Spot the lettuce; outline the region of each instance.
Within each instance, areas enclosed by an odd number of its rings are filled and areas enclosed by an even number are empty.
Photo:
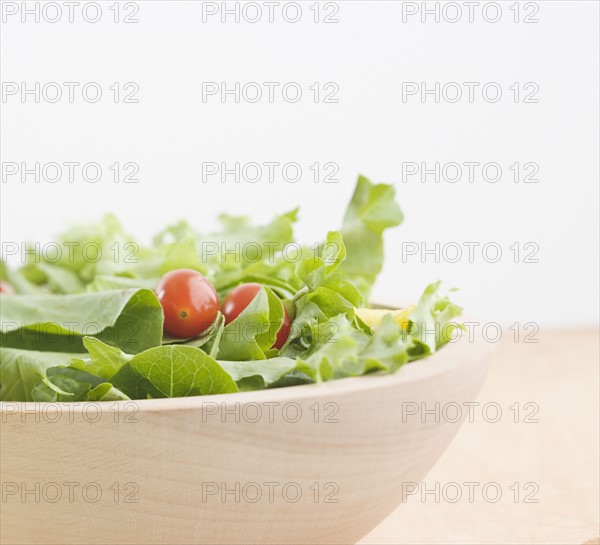
[[[348,255],[340,270],[347,276],[348,280],[355,284],[367,298],[371,287],[382,268],[384,256],[383,251],[383,232],[387,229],[401,224],[403,220],[403,215],[395,199],[395,191],[393,186],[385,184],[372,184],[365,176],[360,176],[353,196],[344,218],[342,232]]]
[[[237,392],[238,389],[234,381],[212,357],[196,347],[169,345],[150,349],[131,358],[109,381],[121,391],[135,399],[167,397],[176,397],[206,395]]]
[[[67,252],[51,261],[33,246],[27,264],[16,270],[0,261],[0,279],[10,283],[19,295],[0,297],[0,401],[100,401],[218,394],[321,382],[378,372],[393,373],[407,363],[431,355],[451,341],[460,324],[455,321],[463,310],[439,292],[440,282],[429,285],[414,308],[404,310],[408,318],[397,322],[390,314],[367,325],[355,311],[367,304],[369,292],[383,264],[383,237],[385,230],[403,222],[392,186],[372,183],[361,175],[339,231],[330,231],[323,242],[310,246],[295,244],[293,229],[298,210],[279,215],[263,225],[253,225],[247,218],[222,215],[219,233],[200,234],[184,221],[165,228],[146,247],[133,241],[115,217],[109,215],[96,224],[77,227],[64,233],[58,241],[73,248],[96,247],[98,259],[86,259],[84,252]],[[196,338],[178,339],[163,332],[163,311],[153,289],[162,275],[179,267],[193,269],[207,275],[222,299],[237,285],[254,281],[264,286],[248,307],[228,325],[220,312],[212,325]],[[292,319],[291,332],[282,350],[272,348],[284,318],[284,307]],[[295,259],[290,259],[285,247],[293,242]]]
[[[284,314],[282,303],[271,289],[263,287],[244,311],[234,320],[224,327],[218,345],[214,352],[219,358],[236,361],[266,359],[269,351],[275,342],[277,333],[283,322]]]
[[[47,370],[52,367],[67,364],[70,360],[72,354],[56,352],[42,352],[30,350],[7,348],[3,346],[0,349],[0,401],[34,401],[32,392],[37,383],[45,379]]]
[[[412,335],[419,339],[423,346],[421,357],[436,351],[452,340],[457,329],[462,329],[461,325],[454,320],[462,314],[462,308],[451,302],[448,295],[442,296],[438,294],[441,282],[438,281],[429,285],[425,290],[414,310],[409,315],[410,324],[408,329]]]
[[[86,294],[64,295],[20,295],[3,297],[0,307],[0,336],[2,346],[29,350],[60,352],[83,352],[83,336],[94,336],[114,346],[118,346],[134,354],[161,343],[163,318],[162,308],[155,294],[147,289],[130,289]]]
[[[354,309],[363,303],[363,297],[357,288],[345,279],[343,274],[335,272],[339,267],[346,257],[346,248],[340,232],[329,232],[326,242],[321,248],[320,255],[306,258],[297,264],[296,271],[297,277],[302,281],[303,285],[294,298],[295,316],[291,333],[286,344],[281,351],[281,355],[292,357],[298,357],[309,350],[315,343],[314,335],[315,329],[321,324],[325,324],[338,315],[345,315],[351,322],[354,318]]]

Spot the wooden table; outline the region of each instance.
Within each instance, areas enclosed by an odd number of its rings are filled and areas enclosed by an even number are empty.
[[[466,421],[447,451],[425,480],[400,508],[360,542],[364,545],[408,544],[567,544],[598,543],[599,525],[599,330],[589,329],[564,331],[548,330],[537,333],[538,343],[515,342],[504,335],[495,354],[492,368],[478,399],[479,407],[472,406],[473,423]],[[498,421],[496,411],[498,407],[503,411]],[[499,500],[493,503],[499,490],[502,494]]]

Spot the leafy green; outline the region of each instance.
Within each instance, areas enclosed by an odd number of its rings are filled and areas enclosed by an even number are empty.
[[[3,259],[0,262],[0,281],[6,282],[11,285],[17,294],[37,294],[44,293],[44,290],[39,286],[27,279],[21,270],[16,270],[9,268]]]
[[[212,357],[196,347],[170,345],[150,349],[134,357],[120,369],[118,373],[111,378],[111,383],[122,392],[135,399],[167,397],[177,397],[229,393],[239,391],[234,381],[219,365]]]
[[[377,371],[393,372],[410,360],[408,350],[413,339],[407,339],[401,328],[389,317],[383,320],[380,327],[371,335],[353,327],[351,322],[341,314],[326,323],[314,327],[313,345],[304,356],[297,358],[298,364],[297,369],[319,382],[348,377],[358,376]]]
[[[344,315],[351,321],[355,319],[354,309],[363,303],[362,295],[354,285],[347,281],[341,273],[336,272],[346,255],[345,245],[340,232],[330,232],[327,237],[327,241],[322,247],[318,256],[307,257],[296,265],[296,274],[305,286],[297,293],[294,299],[295,307],[295,316],[291,333],[286,344],[281,351],[281,355],[291,357],[298,357],[307,351],[313,343],[315,327],[322,324],[339,315]]]
[[[216,353],[219,359],[238,361],[249,360],[262,360],[267,358],[267,353],[273,345],[278,331],[282,324],[284,316],[283,306],[280,300],[270,288],[263,287],[248,306],[240,314],[237,318],[224,327]]]
[[[384,230],[399,224],[403,218],[392,185],[374,184],[361,175],[345,215],[341,231],[329,231],[325,241],[311,246],[296,244],[293,229],[298,210],[279,215],[263,225],[254,225],[245,217],[220,215],[222,228],[218,233],[200,234],[184,220],[165,229],[148,246],[135,243],[114,216],[108,215],[98,223],[73,228],[57,239],[64,252],[51,257],[36,244],[29,247],[27,262],[17,270],[0,261],[0,279],[11,284],[18,296],[2,295],[0,301],[0,401],[104,401],[218,394],[313,383],[380,372],[392,373],[407,363],[430,355],[451,341],[460,324],[455,321],[463,310],[439,292],[440,282],[429,285],[414,309],[406,311],[402,322],[384,314],[370,322],[364,309],[372,284],[383,266]],[[221,299],[241,283],[256,282],[263,286],[247,308],[229,325],[220,312],[211,327],[194,338],[180,339],[163,332],[163,310],[153,290],[165,272],[184,268],[199,271],[211,281]],[[281,349],[272,348],[284,318],[284,309],[292,320],[290,337]]]
[[[120,347],[130,353],[137,353],[161,343],[163,317],[161,305],[153,292],[147,289],[131,289],[115,291],[69,295],[47,295],[13,296],[3,298],[0,313],[1,340],[3,346],[24,349],[63,352],[83,352],[83,336],[94,336],[114,346]]]
[[[86,372],[107,380],[116,374],[133,356],[125,353],[118,348],[106,344],[94,337],[85,337],[82,342],[89,354],[89,361],[84,361],[83,359],[73,358],[70,365]]]
[[[0,350],[0,400],[7,401],[34,401],[32,394],[35,384],[46,377],[46,369],[56,366],[67,364],[73,355],[69,353],[47,352],[9,348],[2,346]]]
[[[97,292],[128,289],[137,289],[141,288],[152,289],[157,285],[159,279],[153,278],[145,279],[124,277],[125,276],[97,275],[93,281],[86,285],[86,292]]]
[[[447,295],[441,296],[438,293],[441,282],[438,281],[427,286],[416,307],[409,315],[410,325],[409,332],[420,340],[427,347],[422,352],[422,356],[434,352],[452,340],[457,329],[461,329],[461,325],[454,320],[462,314],[462,308],[451,302]]]
[[[98,377],[70,366],[57,366],[46,369],[46,377],[35,385],[32,394],[35,401],[84,401],[88,400],[88,393],[93,389],[101,385],[105,382]]]
[[[246,361],[218,361],[219,365],[228,373],[237,384],[240,391],[257,390],[267,388],[280,381],[290,373],[295,370],[297,363],[294,359],[282,357],[276,357],[268,360]]]
[[[51,292],[61,294],[77,293],[83,290],[84,285],[76,273],[69,269],[52,264],[42,263],[28,265],[21,269],[22,275],[35,285],[47,285]]]
[[[356,284],[362,293],[367,297],[371,287],[383,267],[383,233],[386,229],[401,224],[403,220],[403,215],[395,199],[395,191],[393,186],[385,184],[373,184],[365,176],[359,176],[355,191],[344,218],[342,232],[348,254],[347,258],[341,267],[341,272],[347,275],[348,280]]]

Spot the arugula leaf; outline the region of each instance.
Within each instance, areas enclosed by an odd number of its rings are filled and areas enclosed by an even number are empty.
[[[161,305],[153,292],[146,289],[131,289],[117,291],[70,295],[22,295],[3,298],[0,313],[1,340],[4,346],[25,349],[61,352],[83,352],[83,336],[94,336],[109,344],[125,349],[129,353],[137,353],[161,343],[163,316]]]

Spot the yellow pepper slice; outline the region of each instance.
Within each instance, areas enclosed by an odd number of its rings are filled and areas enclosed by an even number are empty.
[[[396,323],[403,329],[407,328],[409,321],[408,317],[409,315],[415,307],[415,305],[412,305],[400,310],[375,309],[367,308],[359,308],[355,309],[356,315],[368,326],[373,330],[378,328],[384,316],[391,315]]]

